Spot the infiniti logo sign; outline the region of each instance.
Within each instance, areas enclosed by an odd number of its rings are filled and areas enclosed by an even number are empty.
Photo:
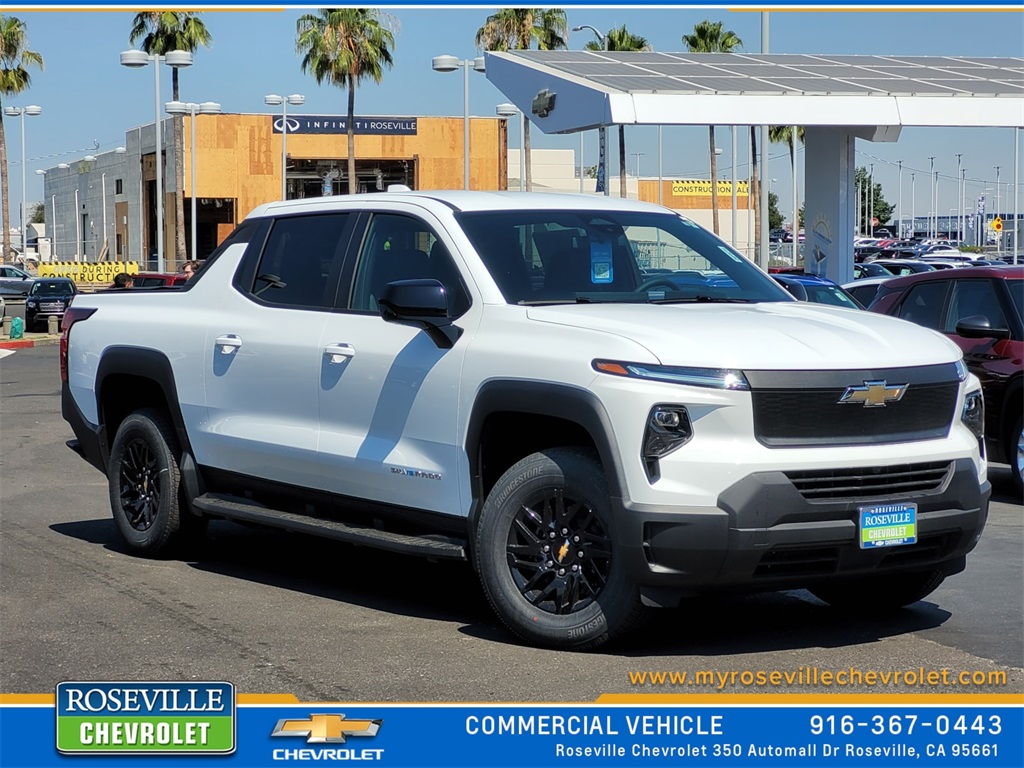
[[[300,123],[298,119],[294,118],[287,118],[287,132],[292,133],[298,131],[300,127]],[[277,118],[273,120],[273,131],[279,133],[284,132],[284,118]]]

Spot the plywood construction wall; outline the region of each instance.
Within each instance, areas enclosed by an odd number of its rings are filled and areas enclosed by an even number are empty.
[[[236,224],[257,206],[280,198],[282,134],[273,132],[273,115],[224,114],[196,116],[196,143],[197,197],[236,199]],[[355,135],[356,160],[416,160],[416,189],[463,189],[463,119],[447,117],[418,117],[415,135]],[[470,117],[470,189],[492,190],[504,189],[507,184],[507,126],[502,118]],[[288,133],[287,152],[292,160],[336,160],[342,168],[347,160],[347,135]],[[191,117],[184,117],[185,196],[191,196]]]

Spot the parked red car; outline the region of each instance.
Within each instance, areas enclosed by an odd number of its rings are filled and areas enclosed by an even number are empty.
[[[178,273],[141,272],[133,276],[134,288],[150,288],[164,286],[182,286],[188,281],[185,275]]]
[[[1022,433],[1022,408],[1024,397],[1024,266],[1006,267],[981,266],[919,273],[887,280],[879,289],[869,310],[906,319],[943,333],[963,349],[965,364],[980,379],[984,392],[986,441],[990,459],[1010,464],[1017,491],[1024,492],[1024,437]]]

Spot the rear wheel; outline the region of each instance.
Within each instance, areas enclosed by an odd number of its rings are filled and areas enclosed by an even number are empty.
[[[1019,500],[1024,493],[1024,433],[1022,433],[1022,417],[1018,416],[1014,427],[1011,433],[1007,451],[1013,484]]]
[[[162,412],[146,409],[129,414],[121,423],[112,444],[108,469],[109,496],[114,520],[124,540],[135,553],[156,556],[169,545],[182,527],[182,517],[189,514],[181,503],[181,480],[177,457],[177,441],[170,423]]]
[[[888,575],[884,577],[871,576],[816,586],[808,590],[823,601],[838,609],[866,613],[893,610],[911,605],[927,596],[940,586],[946,576],[941,569],[934,569],[929,571]]]
[[[643,615],[637,587],[628,581],[613,533],[607,485],[600,464],[590,455],[577,449],[559,448],[532,454],[511,467],[495,485],[483,506],[477,532],[476,561],[485,592],[498,617],[518,636],[535,645],[582,650],[593,648],[629,630]]]

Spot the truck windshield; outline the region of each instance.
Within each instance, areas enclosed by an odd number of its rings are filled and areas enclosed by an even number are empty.
[[[593,302],[647,302],[664,303],[712,301],[733,302],[792,301],[792,297],[735,250],[692,222],[670,213],[617,211],[520,210],[495,212],[460,212],[456,217],[509,303],[518,304]]]

